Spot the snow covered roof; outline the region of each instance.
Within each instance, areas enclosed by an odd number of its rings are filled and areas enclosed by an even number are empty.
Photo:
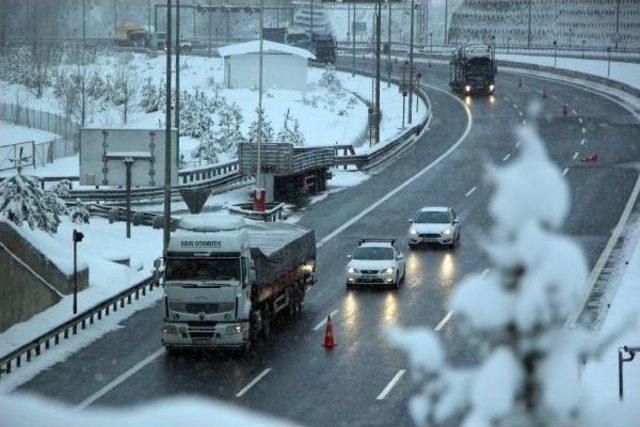
[[[437,206],[434,206],[430,207],[424,207],[419,210],[422,212],[444,212],[448,211],[448,207]]]
[[[263,40],[263,52],[266,54],[274,53],[296,55],[308,59],[315,59],[315,56],[310,52],[304,49],[271,41]],[[221,57],[233,56],[259,52],[259,40],[255,40],[247,42],[225,46],[218,48],[218,51]]]

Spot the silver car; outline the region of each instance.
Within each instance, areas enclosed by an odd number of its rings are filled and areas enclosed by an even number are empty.
[[[460,236],[461,226],[457,215],[453,208],[447,207],[423,207],[417,211],[413,218],[409,219],[411,225],[409,229],[409,247],[413,248],[421,243],[436,243],[449,246],[454,247],[460,242]]]

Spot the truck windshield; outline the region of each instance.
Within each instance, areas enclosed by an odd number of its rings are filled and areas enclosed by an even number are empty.
[[[465,70],[465,74],[468,79],[481,81],[488,80],[493,80],[494,76],[494,65],[490,58],[482,57],[480,58],[473,58],[469,60],[466,64]]]
[[[165,280],[196,280],[200,281],[233,280],[240,280],[240,262],[238,258],[170,258],[167,263],[165,273]]]

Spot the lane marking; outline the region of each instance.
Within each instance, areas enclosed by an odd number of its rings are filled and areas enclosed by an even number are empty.
[[[466,194],[465,192],[465,197],[469,197],[471,195],[477,190],[477,186],[472,187]]]
[[[578,120],[580,124],[583,124],[583,119],[579,117]]]
[[[522,118],[523,116],[523,112],[522,111],[518,111],[518,113]]]
[[[562,176],[564,176],[568,173],[569,169],[568,167],[565,167],[563,171],[562,172]]]
[[[586,128],[583,127],[582,129],[582,133],[585,134],[586,132]]]
[[[528,123],[526,122],[528,121],[524,120],[521,122],[525,125]]]
[[[520,146],[521,142],[519,141],[517,141],[515,145],[516,149],[517,148]]]
[[[576,110],[574,109],[571,110],[572,114],[577,115],[578,114]]]
[[[518,109],[518,106],[515,104],[513,104],[514,109]]]
[[[501,160],[504,162],[505,162],[511,157],[511,153],[509,153]]]
[[[552,98],[556,100],[558,100],[558,97],[555,95],[551,95]]]
[[[579,154],[578,152],[575,152],[572,158],[573,160],[578,159],[576,158],[580,155]]]
[[[327,318],[326,317],[321,321],[311,330],[316,331],[322,328],[327,322]],[[340,310],[336,309],[330,313],[330,315],[333,319],[337,313]]]
[[[133,366],[122,374],[93,394],[76,406],[75,405],[74,410],[79,411],[87,407],[123,382],[164,353],[165,351],[164,347],[162,347]]]
[[[438,323],[434,329],[436,332],[440,331],[450,319],[453,313],[452,311],[448,311],[448,312],[442,320]]]
[[[509,101],[509,97],[505,95],[504,98],[506,101]]]
[[[467,125],[463,133],[459,139],[441,155],[430,164],[395,188],[389,192],[365,209],[319,241],[316,245],[318,249],[341,233],[346,229],[358,221],[399,192],[408,186],[445,159],[461,145],[468,135],[473,124],[473,118],[470,109],[465,105],[463,101],[458,98],[454,95],[442,89],[426,85],[428,87],[446,94],[450,96],[462,105],[467,115]]]
[[[585,145],[586,141],[587,140],[583,138],[582,140],[581,138],[580,145]]]
[[[405,374],[406,370],[401,368],[398,372],[386,386],[382,391],[377,397],[376,400],[383,400],[387,395],[393,388],[402,377]]]
[[[490,270],[491,269],[487,268],[480,274],[480,278],[481,277],[487,276],[485,275],[488,274]]]
[[[266,368],[253,380],[246,386],[235,395],[236,399],[237,398],[241,397],[247,392],[265,376],[273,369],[270,368]]]

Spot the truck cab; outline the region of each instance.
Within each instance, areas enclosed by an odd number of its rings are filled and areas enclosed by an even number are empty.
[[[455,90],[466,96],[477,94],[493,94],[495,90],[495,75],[497,71],[494,52],[490,45],[470,45],[461,47],[452,56],[450,63],[450,86]]]

